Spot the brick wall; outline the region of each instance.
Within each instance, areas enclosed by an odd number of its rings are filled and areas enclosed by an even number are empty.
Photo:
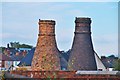
[[[9,73],[14,74],[16,74],[21,75],[26,77],[37,78],[63,78],[65,80],[71,79],[80,80],[120,80],[120,77],[116,75],[104,75],[98,74],[100,75],[96,74],[97,75],[93,74],[93,75],[88,74],[84,74],[78,75],[74,73],[77,71],[12,71]]]

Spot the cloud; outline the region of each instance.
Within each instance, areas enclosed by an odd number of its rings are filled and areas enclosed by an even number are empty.
[[[112,54],[117,55],[118,55],[118,38],[117,34],[110,34],[108,35],[101,35],[93,37],[93,42],[95,51],[100,55],[107,55],[107,56]],[[107,52],[107,53],[106,54],[106,52]]]
[[[0,33],[0,38],[1,36],[3,40],[5,39],[9,39],[9,38],[11,39],[14,38],[12,39],[16,38],[25,40],[28,39],[28,40],[34,38],[30,35],[27,35],[23,34],[25,35],[19,34],[7,33],[2,33],[1,35]]]
[[[58,46],[60,50],[67,50],[71,48],[73,42],[74,32],[74,18],[77,16],[82,16],[86,14],[90,14],[91,17],[90,11],[91,11],[94,9],[89,6],[92,6],[90,5],[87,6],[91,8],[90,9],[86,9],[86,12],[84,8],[86,4],[84,6],[79,4],[67,3],[46,3],[48,2],[42,3],[43,2],[37,3],[32,2],[30,3],[26,3],[22,2],[24,3],[3,3],[7,6],[3,6],[4,8],[3,13],[4,11],[3,18],[3,34],[1,34],[0,37],[3,35],[4,42],[5,46],[9,41],[19,41],[23,43],[27,43],[36,44],[38,31],[38,25],[37,23],[39,18],[42,19],[52,19],[56,21],[56,37]],[[96,13],[92,13],[93,17],[97,17],[96,18],[95,20],[98,25],[94,31],[97,31],[97,34],[100,34],[100,36],[97,35],[93,36],[93,41],[95,48],[95,49],[100,55],[103,54],[117,53],[116,43],[117,37],[116,39],[116,35],[101,35],[102,32],[106,32],[105,33],[113,31],[113,33],[115,33],[114,30],[115,29],[111,30],[111,24],[109,25],[109,29],[108,31],[104,31],[106,28],[103,27],[102,29],[101,28],[101,24],[105,25],[104,24],[100,22],[108,23],[107,22],[103,20],[104,19],[106,20],[105,17],[101,17],[103,19],[101,21],[100,18],[100,16],[96,16],[97,12],[94,10],[95,12]],[[91,7],[97,7],[95,8],[101,7],[101,6],[100,4],[99,6],[95,4],[95,5]],[[112,18],[107,21],[112,20],[113,23],[114,21],[113,22],[114,19]],[[107,12],[107,16],[108,14],[108,12],[107,11],[103,11],[103,12]],[[115,15],[111,13],[111,15],[109,16]],[[100,20],[98,23],[97,22],[97,20]],[[102,6],[103,8],[105,5]],[[103,10],[99,10],[101,11]]]
[[[2,46],[4,46],[8,43],[12,41],[16,41],[24,43],[33,44],[31,45],[35,46],[37,38],[37,36],[30,35],[26,34],[20,34],[6,33],[2,33],[3,34],[0,34],[1,39],[2,37]]]
[[[118,40],[118,34],[110,34],[108,35],[102,35],[94,37],[96,42],[102,44],[112,44],[117,42]]]

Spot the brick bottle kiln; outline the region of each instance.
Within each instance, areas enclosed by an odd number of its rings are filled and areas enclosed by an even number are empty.
[[[49,71],[56,70],[60,70],[60,63],[59,54],[59,50],[58,50],[55,38],[55,21],[51,20],[39,20],[39,31],[37,44],[33,59],[32,64],[32,70],[37,71],[41,70],[42,71],[46,71],[44,70]]]
[[[71,51],[69,60],[68,65],[68,70],[97,70],[96,62],[95,59],[93,46],[91,36],[91,19],[89,18],[76,18],[75,23],[75,32],[74,32],[75,34],[73,43]]]

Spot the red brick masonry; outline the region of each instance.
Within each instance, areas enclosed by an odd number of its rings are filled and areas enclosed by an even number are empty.
[[[97,75],[88,74],[90,75],[86,74],[80,74],[78,75],[74,73],[77,71],[12,71],[9,73],[14,74],[15,74],[24,76],[32,78],[40,78],[38,79],[47,78],[57,78],[57,80],[60,80],[58,79],[63,78],[65,80],[72,80],[70,79],[75,80],[120,80],[120,76],[116,75],[106,75],[96,74]]]

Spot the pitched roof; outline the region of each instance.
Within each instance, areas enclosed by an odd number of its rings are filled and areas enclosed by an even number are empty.
[[[67,68],[68,63],[66,59],[64,58],[62,54],[58,55],[60,56],[60,61],[61,67]]]
[[[34,48],[30,51],[29,51],[27,55],[22,59],[18,65],[18,66],[22,65],[22,64],[27,66],[31,66],[32,61],[34,54],[35,48]],[[67,67],[67,62],[63,56],[62,54],[58,55],[60,56],[60,61],[61,67]]]
[[[28,54],[22,59],[18,65],[19,66],[23,64],[25,64],[27,66],[31,66],[32,60],[34,54],[35,48],[31,49],[29,52],[28,50]]]
[[[21,55],[13,55],[11,58],[15,61],[21,61],[24,57]]]
[[[0,60],[5,61],[13,61],[13,59],[12,59],[8,56],[4,54],[0,54]]]

